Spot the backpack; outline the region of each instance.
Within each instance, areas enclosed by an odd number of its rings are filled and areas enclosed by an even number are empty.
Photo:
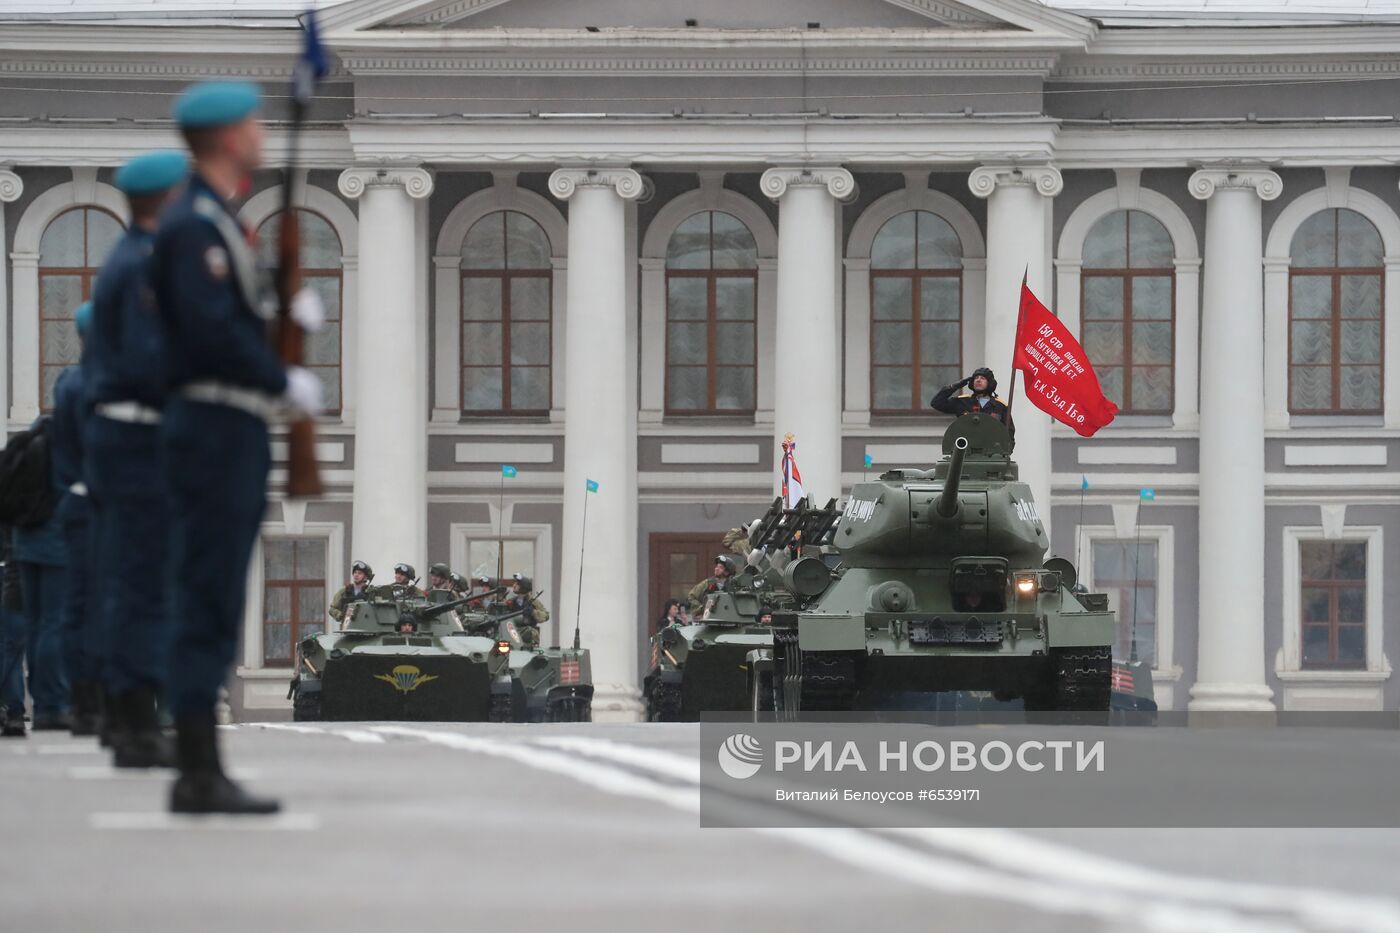
[[[27,430],[11,438],[0,455],[0,522],[22,529],[34,529],[47,522],[55,510],[59,497],[53,485],[48,417],[43,417]]]

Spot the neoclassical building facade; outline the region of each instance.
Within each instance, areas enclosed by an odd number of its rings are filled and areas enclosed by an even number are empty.
[[[445,560],[463,572],[530,572],[566,641],[576,621],[595,658],[598,718],[635,718],[645,643],[663,601],[705,575],[723,530],[757,516],[774,496],[782,437],[793,433],[807,489],[825,501],[873,469],[933,461],[946,420],[927,408],[934,391],[985,364],[1007,384],[1021,277],[1077,332],[1122,415],[1085,440],[1019,401],[1017,458],[1049,521],[1054,551],[1111,594],[1120,616],[1119,654],[1150,661],[1158,703],[1176,709],[1400,709],[1389,656],[1400,637],[1384,546],[1400,532],[1400,364],[1400,128],[1386,102],[1400,73],[1400,13],[1349,1],[1279,14],[1236,13],[1228,3],[996,0],[819,0],[762,4],[540,0],[320,0],[319,28],[333,60],[290,173],[305,236],[303,273],[331,312],[307,353],[330,402],[318,429],[326,495],[310,502],[273,499],[248,584],[248,626],[231,702],[237,716],[281,717],[296,640],[326,625],[325,600],[359,558],[379,568]],[[168,116],[174,95],[201,75],[249,76],[267,92],[268,163],[240,210],[269,256],[290,139],[285,88],[301,40],[300,1],[65,2],[17,0],[0,9],[0,361],[0,405],[13,432],[47,409],[56,373],[79,358],[71,317],[126,218],[110,173],[134,152],[179,144]]]

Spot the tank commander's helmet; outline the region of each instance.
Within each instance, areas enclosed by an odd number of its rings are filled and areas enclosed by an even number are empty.
[[[364,573],[367,580],[372,580],[374,576],[372,568],[365,561],[357,560],[352,563],[352,574],[356,571],[360,571]]]
[[[981,367],[973,371],[972,378],[975,378],[980,375],[986,377],[988,384],[987,393],[994,394],[997,387],[997,381],[995,376],[993,370],[987,367]]]
[[[732,556],[725,554],[720,554],[715,559],[715,563],[725,567],[728,576],[733,577],[737,575],[739,571],[739,566]]]
[[[516,572],[513,576],[514,581],[518,583],[523,593],[531,593],[533,590],[533,582],[530,577]]]
[[[411,580],[415,579],[417,575],[412,565],[404,563],[395,564],[394,571],[395,574],[403,574]]]
[[[439,562],[430,566],[428,575],[440,577],[446,579],[450,579],[451,575],[451,571],[447,564]]]

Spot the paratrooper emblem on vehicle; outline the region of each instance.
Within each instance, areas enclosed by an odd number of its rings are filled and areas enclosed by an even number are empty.
[[[406,695],[426,683],[438,679],[438,675],[425,675],[414,665],[398,665],[393,668],[391,674],[377,674],[375,678],[389,683],[397,690]]]

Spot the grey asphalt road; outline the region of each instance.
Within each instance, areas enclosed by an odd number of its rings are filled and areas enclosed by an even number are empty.
[[[1183,931],[1400,931],[1400,830],[996,830],[952,827],[901,831],[850,829],[701,829],[698,814],[698,727],[694,725],[243,724],[224,732],[227,759],[251,786],[282,797],[287,813],[268,820],[177,819],[164,815],[167,775],[113,773],[93,742],[44,733],[0,743],[0,834],[7,852],[0,873],[0,931],[163,931],[690,930]]]

